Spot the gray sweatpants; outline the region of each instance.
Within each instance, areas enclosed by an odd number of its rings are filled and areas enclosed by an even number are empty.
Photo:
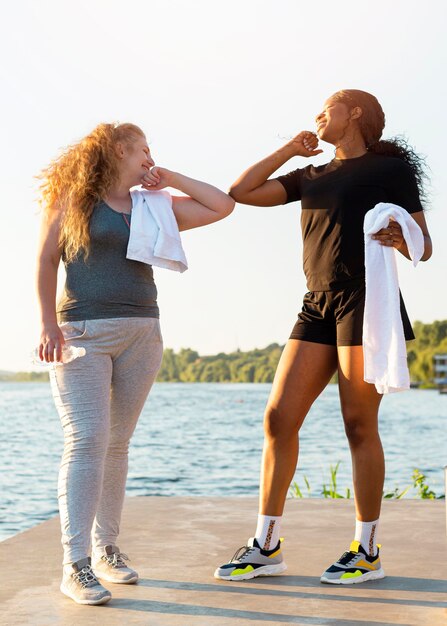
[[[50,376],[54,399],[62,424],[64,436],[64,448],[59,475],[58,494],[64,554],[64,565],[75,562],[89,555],[92,542],[93,551],[107,545],[115,545],[118,536],[128,467],[128,446],[139,416],[161,364],[163,349],[159,320],[154,318],[113,318],[76,322],[67,322],[60,325],[68,344],[85,347],[87,355],[53,369]]]

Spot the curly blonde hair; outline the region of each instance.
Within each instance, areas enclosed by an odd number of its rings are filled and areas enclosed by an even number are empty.
[[[90,242],[89,223],[95,205],[104,198],[119,175],[116,145],[120,142],[129,147],[139,138],[146,136],[138,126],[129,123],[119,124],[109,124],[103,123],[95,127],[92,132],[76,144],[70,146],[37,176],[42,180],[40,187],[40,203],[47,215],[54,211],[62,211],[59,243],[66,261],[74,260],[80,252],[88,256]]]

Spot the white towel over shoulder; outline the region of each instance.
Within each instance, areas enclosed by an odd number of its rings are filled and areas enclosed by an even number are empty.
[[[364,366],[364,380],[375,385],[378,392],[382,394],[406,390],[410,384],[405,341],[401,314],[396,256],[397,252],[394,248],[381,245],[377,240],[372,239],[372,235],[387,227],[391,217],[399,223],[413,263],[415,267],[424,253],[424,241],[423,234],[419,226],[407,211],[401,207],[390,203],[379,203],[366,214],[364,222],[365,249],[366,289],[363,332]]]
[[[171,195],[165,191],[131,190],[132,202],[132,211],[129,240],[127,251],[127,258],[175,271],[184,272],[188,267],[172,205]]]

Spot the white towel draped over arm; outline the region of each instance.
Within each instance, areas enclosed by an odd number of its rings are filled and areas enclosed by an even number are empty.
[[[186,257],[183,249],[176,219],[172,207],[172,197],[167,191],[155,191],[131,190],[132,210],[129,241],[127,251],[127,258],[174,271],[183,272],[188,268]]]
[[[364,380],[375,385],[378,392],[384,394],[409,389],[410,383],[405,340],[400,308],[400,300],[396,257],[397,251],[392,247],[381,245],[378,240],[372,239],[372,235],[387,227],[391,217],[399,223],[411,258],[415,267],[424,253],[424,238],[421,228],[406,210],[399,206],[389,203],[379,203],[366,214],[364,222],[365,250],[365,269],[366,291],[363,330],[364,372]]]

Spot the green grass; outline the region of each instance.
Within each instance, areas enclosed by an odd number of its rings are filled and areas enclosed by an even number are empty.
[[[393,491],[383,492],[383,499],[401,499],[407,494],[416,498],[427,499],[440,499],[445,498],[444,494],[438,495],[432,490],[426,482],[426,476],[418,469],[414,469],[412,475],[412,481],[409,485],[402,489],[396,486]],[[340,461],[334,466],[330,464],[330,479],[328,483],[324,482],[320,493],[324,498],[341,499],[351,499],[351,489],[348,487],[341,492],[337,483],[337,474],[339,469]],[[312,491],[308,478],[304,475],[305,490],[304,494],[297,481],[292,481],[289,491],[291,497],[298,498],[311,497]]]

